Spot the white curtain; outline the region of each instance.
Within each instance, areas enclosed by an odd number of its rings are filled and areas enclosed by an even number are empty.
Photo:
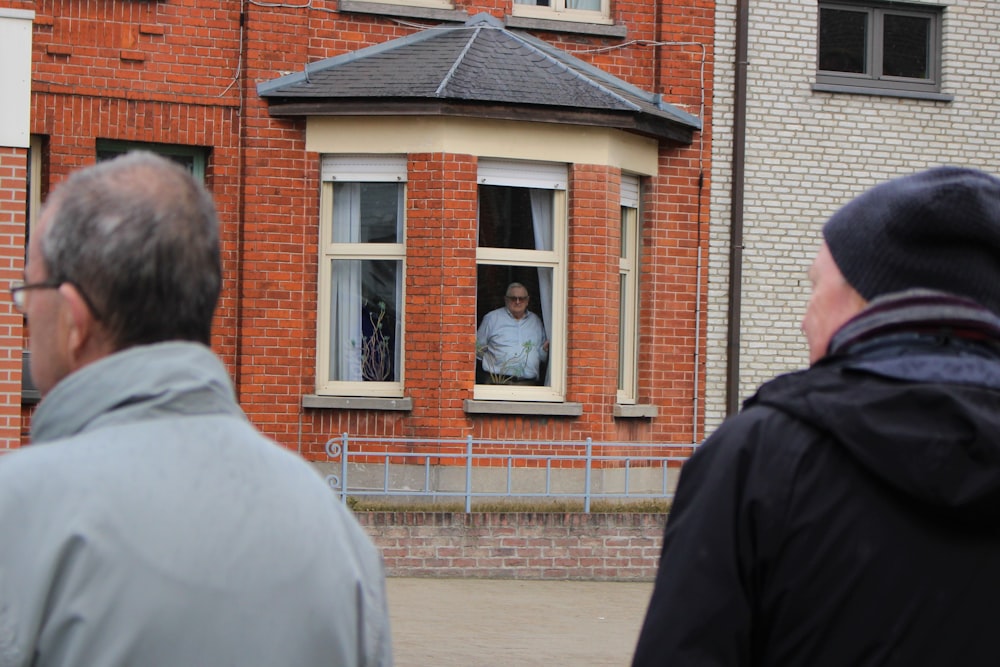
[[[535,250],[553,250],[553,194],[551,190],[530,189],[530,194]],[[551,342],[552,300],[552,283],[553,273],[551,268],[539,267],[538,272],[539,295],[542,311],[542,317],[547,339]],[[545,384],[550,387],[551,369],[551,364],[547,364]]]
[[[598,12],[601,8],[601,0],[566,0],[566,5],[568,9],[594,10]]]
[[[332,277],[332,308],[333,320],[331,324],[330,379],[336,381],[362,381],[361,360],[361,310],[361,262],[354,260],[336,260],[333,264]],[[360,239],[360,183],[334,185],[333,243],[357,243]]]

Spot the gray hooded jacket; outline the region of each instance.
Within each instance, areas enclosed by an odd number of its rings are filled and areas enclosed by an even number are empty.
[[[50,392],[33,417],[33,446],[0,457],[0,666],[138,665],[294,667],[391,665],[391,650],[381,557],[361,528],[308,463],[262,436],[247,421],[235,401],[225,369],[207,347],[186,343],[166,343],[134,348],[110,356],[69,375]]]

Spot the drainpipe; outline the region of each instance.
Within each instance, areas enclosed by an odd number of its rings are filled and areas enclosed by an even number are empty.
[[[733,142],[731,173],[729,283],[727,347],[726,410],[727,417],[739,411],[740,328],[741,322],[743,243],[743,225],[746,125],[749,0],[737,0],[735,59]]]

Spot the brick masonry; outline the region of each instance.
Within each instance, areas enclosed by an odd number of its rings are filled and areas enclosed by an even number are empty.
[[[943,7],[941,91],[954,99],[948,101],[815,91],[818,3],[781,0],[753,0],[749,11],[747,124],[743,261],[740,329],[740,399],[750,395],[759,384],[778,373],[803,367],[808,363],[807,346],[799,326],[810,292],[807,270],[821,240],[820,226],[840,205],[881,180],[938,164],[969,165],[1000,174],[1000,107],[995,103],[1000,70],[1000,53],[980,46],[1000,31],[1000,4],[992,0],[911,0],[911,4]],[[730,199],[732,171],[736,17],[737,0],[720,0],[717,4],[715,67],[715,114],[707,341],[706,430],[711,431],[724,416],[727,354]]]
[[[499,513],[417,512],[359,512],[356,517],[381,550],[389,576],[427,577],[466,577],[508,579],[557,580],[650,581],[655,579],[667,514],[631,513]]]

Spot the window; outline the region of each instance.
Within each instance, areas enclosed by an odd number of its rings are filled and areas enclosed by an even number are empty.
[[[621,403],[636,403],[636,355],[637,339],[639,256],[639,179],[634,176],[623,175],[621,187],[621,219],[619,265],[620,302],[619,309],[619,331],[618,378],[617,401]]]
[[[479,166],[479,214],[477,260],[477,276],[476,399],[562,400],[565,370],[565,324],[566,166],[560,165],[482,160]]]
[[[317,394],[363,396],[402,396],[403,350],[404,224],[406,161],[403,157],[354,157],[328,156],[323,160],[322,177],[320,242]]]
[[[144,150],[156,153],[177,162],[186,168],[200,181],[204,181],[207,151],[200,147],[150,143],[106,140],[97,140],[97,161],[103,161],[134,150]]]
[[[610,12],[609,7],[610,0],[514,0],[513,11],[514,16],[588,22],[609,23]]]
[[[941,9],[910,5],[843,2],[820,2],[819,9],[818,65],[817,83],[882,92],[903,91],[935,93],[940,91],[940,39]]]

